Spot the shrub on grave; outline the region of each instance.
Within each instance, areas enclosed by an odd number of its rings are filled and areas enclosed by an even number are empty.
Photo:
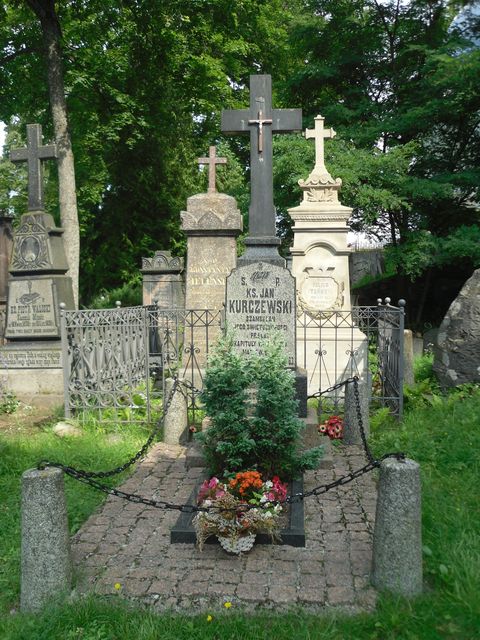
[[[212,475],[227,476],[235,472],[251,469],[259,470],[266,479],[276,475],[284,479],[296,478],[305,470],[315,468],[322,453],[322,447],[300,452],[300,437],[304,424],[298,417],[293,372],[286,368],[287,360],[282,339],[275,335],[265,343],[262,355],[253,355],[246,357],[235,352],[233,335],[227,334],[217,345],[211,354],[205,377],[202,399],[207,414],[211,419],[211,425],[207,431],[196,436],[202,443],[208,468]],[[257,391],[252,415],[248,415],[248,402],[249,390],[252,386]]]

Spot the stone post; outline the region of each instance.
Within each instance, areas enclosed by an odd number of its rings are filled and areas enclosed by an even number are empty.
[[[188,421],[187,408],[187,398],[183,386],[179,384],[171,399],[169,406],[164,418],[164,442],[167,444],[177,445],[187,440],[187,425]],[[165,383],[165,397],[166,401],[170,398],[174,383],[174,379],[168,378]]]
[[[42,609],[50,599],[65,596],[71,590],[71,562],[67,512],[64,488],[63,472],[56,468],[47,468],[43,470],[31,469],[26,471],[22,477],[21,586],[21,594],[20,605],[23,612],[36,612]]]
[[[377,589],[390,591],[395,594],[408,597],[420,594],[422,590],[422,550],[421,527],[421,490],[419,465],[410,459],[402,460],[388,458],[381,462],[373,544],[372,583]]]
[[[344,428],[343,443],[349,445],[363,445],[361,436],[360,425],[354,383],[350,383],[345,386]],[[360,380],[357,382],[358,388],[358,394],[360,406],[360,415],[365,435],[367,439],[369,435],[369,414],[370,392],[369,383]]]
[[[414,359],[413,338],[413,334],[411,330],[407,329],[404,332],[404,383],[410,385],[414,385],[414,372],[413,363]]]

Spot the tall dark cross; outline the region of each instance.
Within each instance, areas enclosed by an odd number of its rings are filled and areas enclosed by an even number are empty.
[[[216,164],[227,164],[227,158],[221,157],[216,156],[216,146],[209,146],[209,157],[204,157],[198,158],[197,161],[200,165],[208,165],[209,169],[208,193],[216,193]]]
[[[250,80],[250,108],[237,110],[223,110],[221,118],[221,131],[228,134],[250,133],[251,150],[251,197],[249,221],[249,234],[251,238],[275,237],[275,210],[273,200],[272,147],[272,134],[302,131],[302,109],[272,109],[271,75],[251,75]]]
[[[44,209],[43,194],[43,181],[42,160],[57,158],[57,149],[55,144],[42,146],[42,127],[38,124],[27,124],[27,148],[15,149],[10,152],[10,160],[13,162],[20,162],[27,161],[28,165],[28,211]]]

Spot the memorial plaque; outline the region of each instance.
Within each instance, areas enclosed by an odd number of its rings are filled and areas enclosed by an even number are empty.
[[[19,349],[12,350],[4,349],[0,351],[0,360],[3,368],[10,369],[33,369],[62,368],[61,349]]]
[[[343,301],[343,287],[331,276],[307,274],[301,283],[299,289],[299,297],[300,303],[303,309],[308,312],[314,312],[330,310],[341,308]]]
[[[22,280],[12,280],[9,285],[6,334],[7,338],[43,338],[60,337],[56,311],[57,303],[52,279],[48,278],[41,279],[33,278]]]
[[[296,364],[296,350],[295,280],[288,269],[265,262],[256,262],[234,269],[227,279],[226,300],[226,316],[227,326],[234,332],[236,348],[242,353],[262,353],[262,346],[275,330],[280,332],[285,341],[289,367],[294,368]]]

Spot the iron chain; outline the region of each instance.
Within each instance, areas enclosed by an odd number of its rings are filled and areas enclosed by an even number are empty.
[[[167,510],[176,510],[186,513],[202,512],[218,510],[218,507],[202,507],[190,504],[177,504],[163,500],[157,500],[146,498],[137,494],[131,494],[99,482],[94,478],[107,478],[126,470],[137,461],[144,456],[159,431],[179,384],[183,385],[196,393],[201,393],[192,384],[185,381],[180,381],[175,377],[172,389],[163,409],[161,417],[146,442],[138,452],[124,464],[112,470],[104,472],[89,472],[77,469],[61,463],[43,460],[37,464],[38,468],[42,469],[48,466],[62,469],[66,474],[75,479],[109,495],[113,495],[133,503],[140,504],[155,508]],[[378,467],[384,459],[394,457],[399,460],[405,460],[405,454],[400,452],[388,453],[378,459],[374,458],[368,446],[363,424],[358,387],[358,377],[354,376],[310,397],[316,397],[338,389],[348,384],[354,383],[355,407],[364,450],[369,461],[365,466],[338,478],[333,482],[320,485],[308,491],[289,495],[286,499],[287,503],[297,502],[309,497],[321,495],[333,489],[347,484]],[[246,504],[245,509],[262,508],[262,505],[251,505]],[[225,512],[230,509],[220,509]]]

